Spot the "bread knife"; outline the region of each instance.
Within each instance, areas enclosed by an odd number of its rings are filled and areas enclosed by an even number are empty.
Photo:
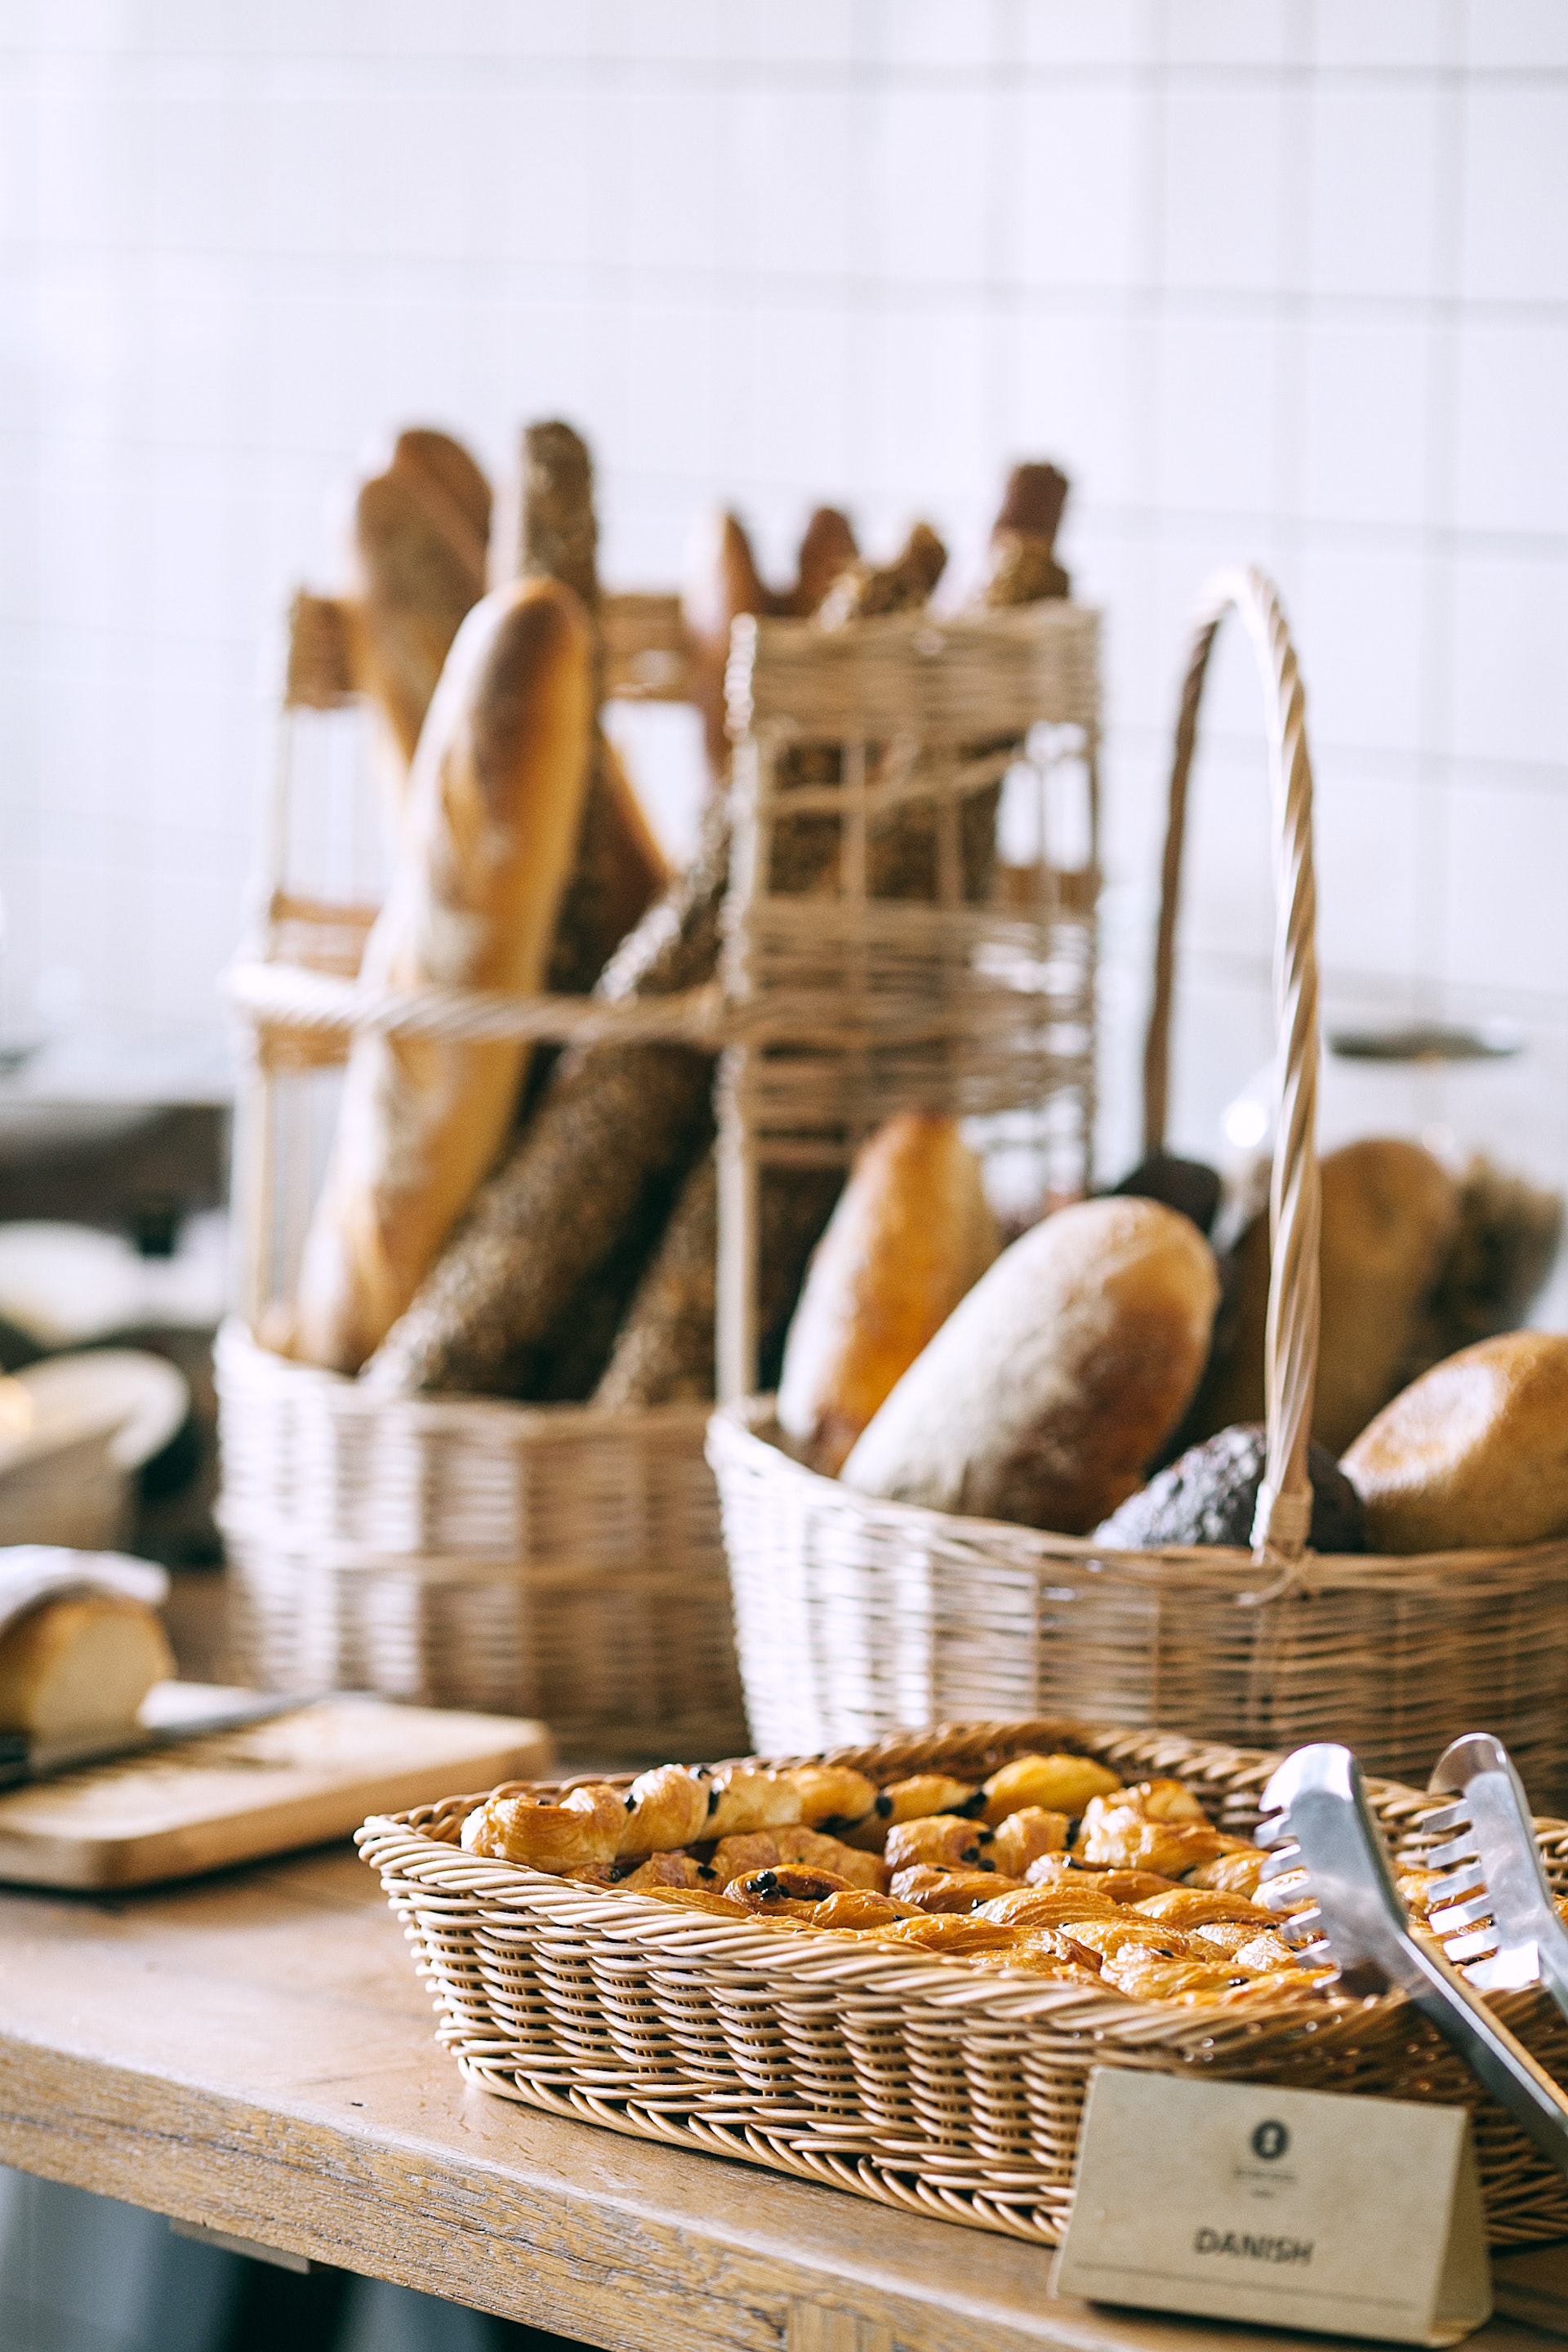
[[[68,1772],[180,1746],[205,1736],[249,1727],[311,1705],[321,1694],[296,1696],[259,1695],[253,1702],[165,1726],[130,1728],[78,1739],[37,1742],[26,1734],[0,1733],[0,1789],[31,1785]]]

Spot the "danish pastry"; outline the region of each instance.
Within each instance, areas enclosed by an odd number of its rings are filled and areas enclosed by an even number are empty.
[[[803,1795],[792,1775],[738,1764],[714,1778],[705,1835],[719,1840],[734,1833],[798,1823],[803,1820]]]
[[[626,1876],[616,1882],[628,1892],[642,1893],[663,1887],[706,1888],[713,1893],[719,1891],[711,1866],[701,1864],[689,1854],[672,1853],[658,1853],[651,1855]]]
[[[813,1828],[830,1821],[849,1824],[861,1822],[874,1809],[878,1793],[875,1783],[860,1771],[844,1766],[808,1764],[793,1768],[786,1776],[802,1799],[799,1819]]]
[[[619,1791],[605,1783],[585,1783],[557,1804],[520,1796],[496,1795],[466,1818],[460,1838],[466,1851],[557,1875],[584,1865],[614,1862],[626,1817],[625,1801]]]
[[[1066,1852],[1070,1824],[1068,1814],[1031,1805],[1010,1814],[996,1827],[984,1858],[999,1871],[1016,1878],[1025,1878],[1029,1868],[1045,1856]]]
[[[847,1835],[850,1843],[880,1852],[888,1830],[903,1822],[942,1813],[972,1815],[983,1809],[984,1794],[980,1789],[945,1775],[934,1773],[912,1776],[878,1791],[869,1815]]]
[[[957,1815],[935,1814],[896,1825],[888,1831],[884,1851],[889,1866],[897,1871],[922,1862],[940,1868],[986,1867],[994,1832],[982,1824]]]
[[[710,1787],[705,1777],[679,1766],[663,1765],[640,1774],[634,1781],[625,1801],[625,1818],[618,1848],[621,1854],[648,1855],[680,1847],[708,1833]]]
[[[834,1873],[803,1864],[780,1864],[776,1866],[750,1871],[732,1882],[724,1891],[731,1900],[738,1903],[747,1911],[774,1912],[782,1909],[815,1911],[816,1906],[830,1895],[853,1892],[848,1883]]]
[[[881,1790],[857,1769],[828,1764],[773,1768],[738,1762],[717,1772],[669,1764],[648,1769],[625,1788],[587,1781],[559,1799],[499,1791],[469,1813],[460,1834],[467,1850],[661,1904],[702,1920],[777,1934],[840,1934],[869,1946],[1152,2001],[1222,2006],[1257,1996],[1314,1996],[1335,1972],[1305,1966],[1280,1936],[1279,1917],[1254,1901],[1263,1853],[1210,1822],[1194,1790],[1169,1775],[1124,1787],[1110,1768],[1079,1756],[1028,1754],[1014,1759],[979,1787],[940,1771],[910,1776]],[[1405,1869],[1398,1885],[1414,1916],[1425,1916],[1435,1878],[1428,1870]],[[1276,1884],[1299,1908],[1289,1873]]]
[[[875,1894],[886,1891],[889,1866],[880,1856],[850,1848],[830,1836],[796,1823],[775,1830],[742,1832],[718,1842],[711,1861],[715,1885],[722,1891],[747,1873],[785,1864],[798,1864],[829,1870],[847,1884]]]
[[[1122,1786],[1116,1772],[1090,1759],[1067,1754],[1026,1754],[1014,1759],[984,1782],[984,1820],[994,1827],[1011,1813],[1031,1806],[1077,1816],[1081,1815],[1092,1799],[1116,1791]]]
[[[963,1915],[1002,1893],[1024,1890],[998,1874],[968,1868],[943,1870],[925,1863],[894,1872],[889,1891],[895,1898],[906,1901],[932,1915]]]

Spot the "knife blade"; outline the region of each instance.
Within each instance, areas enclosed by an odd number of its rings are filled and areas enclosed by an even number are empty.
[[[136,1727],[74,1740],[37,1742],[25,1734],[0,1733],[0,1790],[29,1785],[79,1769],[176,1747],[205,1736],[249,1727],[312,1705],[322,1694],[260,1695],[252,1702],[163,1726]]]

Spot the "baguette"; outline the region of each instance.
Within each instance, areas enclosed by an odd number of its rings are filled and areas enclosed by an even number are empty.
[[[354,505],[352,541],[353,585],[347,602],[353,684],[369,698],[384,720],[395,803],[401,810],[409,767],[442,669],[462,621],[484,594],[489,491],[479,468],[458,444],[441,434],[417,429],[399,434],[386,469],[362,483]]]
[[[438,1265],[364,1370],[367,1381],[382,1393],[455,1391],[535,1397],[576,1393],[590,1361],[607,1298],[616,1301],[637,1236],[655,1230],[673,1193],[711,1139],[711,1055],[690,1046],[654,1044],[597,1047],[562,1057],[506,1162],[482,1190]],[[656,900],[605,968],[595,992],[606,1002],[628,1003],[704,985],[715,975],[730,847],[727,807],[716,797],[705,810],[698,855],[690,869]],[[675,1336],[658,1339],[641,1311],[626,1360],[613,1387],[689,1378],[689,1345],[704,1312],[671,1289],[668,1265],[657,1291]],[[808,1231],[800,1263],[830,1208],[807,1182],[788,1229]],[[751,559],[739,524],[721,536],[742,569]],[[689,1222],[673,1246],[683,1267],[695,1265]]]
[[[620,760],[595,717],[592,768],[571,878],[563,902],[545,984],[552,993],[584,994],[592,989],[616,949],[669,881],[669,872]],[[521,505],[514,562],[519,577],[560,580],[578,595],[592,622],[595,640],[595,713],[603,693],[603,661],[593,465],[587,445],[571,426],[558,420],[530,425],[523,433]]]
[[[808,617],[816,612],[837,578],[857,561],[858,550],[849,520],[837,509],[823,508],[813,512],[801,541],[793,589],[776,593],[763,582],[745,529],[734,514],[719,510],[703,521],[696,537],[682,602],[696,694],[702,715],[710,769],[717,784],[724,783],[729,766],[725,681],[732,622],[740,614]]]
[[[442,1258],[364,1370],[366,1382],[383,1394],[443,1391],[521,1395],[537,1393],[552,1344],[584,1285],[593,1282],[658,1192],[678,1181],[710,1135],[711,1055],[679,1043],[596,1046],[563,1055],[505,1162],[483,1186]],[[628,1003],[698,986],[715,971],[729,847],[727,812],[718,801],[706,813],[698,858],[623,943],[595,990],[605,1002]]]
[[[542,982],[585,790],[592,730],[592,655],[588,621],[569,589],[533,581],[490,594],[463,625],[433,705],[411,779],[405,857],[366,947],[363,975],[373,987],[443,986],[531,992]],[[350,1054],[336,1140],[302,1264],[293,1345],[305,1360],[342,1370],[357,1370],[408,1303],[507,1132],[528,1055],[522,1043],[473,1044],[360,1034]]]

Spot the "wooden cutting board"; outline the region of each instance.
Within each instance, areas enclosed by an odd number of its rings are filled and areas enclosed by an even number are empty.
[[[201,1737],[177,1746],[90,1767],[0,1794],[0,1880],[79,1890],[132,1887],[192,1876],[237,1863],[347,1836],[372,1811],[393,1811],[510,1779],[545,1777],[554,1758],[546,1727],[533,1720],[416,1708],[354,1694],[321,1699],[268,1721]],[[235,1694],[214,1688],[200,1694],[216,1710]]]

